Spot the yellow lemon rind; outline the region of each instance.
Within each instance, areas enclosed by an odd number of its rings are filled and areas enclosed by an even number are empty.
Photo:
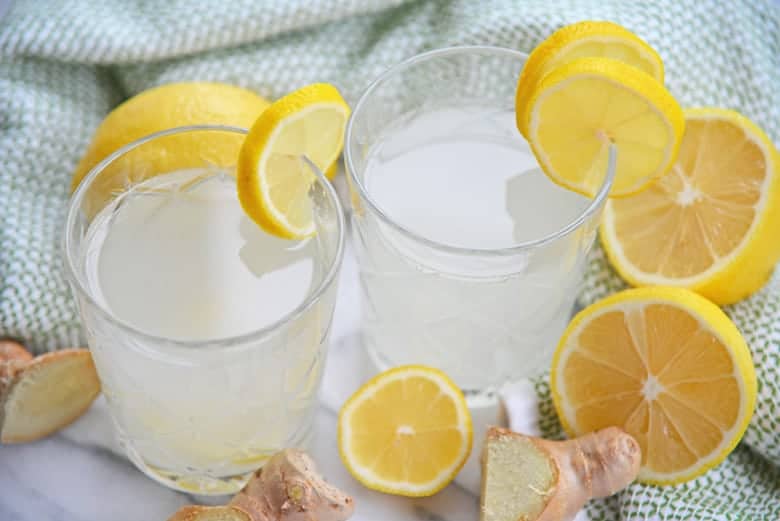
[[[338,175],[339,169],[339,164],[338,159],[332,163],[328,168],[325,173],[326,178],[332,181]]]
[[[445,488],[455,477],[466,462],[472,450],[473,438],[473,427],[470,413],[463,393],[445,373],[437,369],[421,365],[404,365],[380,373],[361,386],[345,403],[339,412],[337,437],[341,459],[350,474],[367,488],[389,494],[410,497],[425,497],[433,495]],[[370,474],[357,466],[350,456],[348,447],[349,429],[349,420],[356,407],[385,383],[393,379],[414,374],[435,379],[442,390],[446,390],[452,398],[461,421],[466,430],[466,441],[457,460],[453,466],[444,470],[437,478],[428,483],[411,487],[388,482]]]
[[[607,297],[585,308],[576,315],[567,327],[554,352],[550,377],[551,394],[554,407],[563,428],[569,437],[575,437],[583,434],[565,412],[565,401],[561,391],[560,370],[564,355],[568,355],[570,339],[576,338],[586,324],[599,315],[610,310],[621,310],[621,306],[628,305],[659,303],[675,306],[688,312],[721,341],[730,353],[741,388],[743,399],[737,421],[720,447],[691,467],[672,474],[653,473],[642,467],[637,480],[643,483],[654,485],[672,485],[682,483],[698,477],[721,463],[734,449],[742,438],[749,424],[756,405],[757,395],[757,382],[750,350],[737,327],[717,305],[692,291],[676,287],[654,286],[624,290]]]
[[[107,156],[124,145],[153,133],[181,126],[201,124],[219,124],[240,127],[247,127],[271,103],[254,92],[234,85],[214,82],[181,82],[166,84],[148,89],[128,99],[113,109],[100,124],[94,133],[90,145],[75,168],[69,191],[74,191],[88,172]],[[194,102],[196,110],[184,110],[179,107]],[[163,107],[157,111],[149,108]]]
[[[691,108],[685,110],[686,119],[720,119],[729,121],[740,127],[756,143],[764,149],[769,175],[765,182],[761,200],[757,208],[756,218],[741,243],[727,256],[701,274],[683,279],[676,280],[656,274],[647,274],[637,269],[626,259],[615,233],[613,213],[608,200],[600,226],[600,239],[610,264],[626,282],[634,286],[660,285],[686,287],[721,305],[731,304],[740,301],[760,289],[771,275],[775,266],[780,259],[780,207],[780,155],[764,131],[747,118],[735,111],[718,108]]]
[[[622,46],[631,46],[641,54],[647,64],[651,66],[653,77],[663,84],[664,80],[664,68],[662,60],[656,51],[636,34],[617,24],[606,21],[584,21],[561,27],[534,48],[529,55],[518,80],[516,95],[516,126],[523,136],[527,136],[528,107],[533,91],[551,60],[556,60],[576,46],[587,40]]]

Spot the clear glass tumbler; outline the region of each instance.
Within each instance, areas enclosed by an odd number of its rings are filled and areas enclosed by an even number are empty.
[[[345,159],[351,191],[353,236],[360,274],[364,343],[379,368],[413,363],[435,366],[448,373],[472,401],[493,392],[504,382],[516,380],[547,368],[556,343],[570,317],[588,253],[596,235],[599,219],[614,174],[614,152],[607,143],[598,156],[604,166],[602,187],[592,200],[558,187],[544,175],[515,124],[515,87],[526,56],[512,50],[488,47],[457,47],[425,53],[391,68],[370,85],[356,105],[346,133]]]
[[[305,446],[311,435],[343,249],[344,225],[340,204],[331,184],[316,170],[308,195],[317,234],[302,241],[288,241],[266,234],[245,216],[235,193],[234,162],[246,133],[245,129],[215,126],[199,126],[168,130],[147,137],[122,148],[94,168],[81,183],[70,201],[64,240],[65,266],[80,312],[87,339],[121,441],[132,461],[146,474],[172,488],[205,494],[225,494],[237,491],[271,454],[284,447]],[[317,169],[301,157],[303,168]]]

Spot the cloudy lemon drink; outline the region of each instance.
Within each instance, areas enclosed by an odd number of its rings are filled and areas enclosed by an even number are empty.
[[[93,354],[101,372],[104,393],[117,408],[116,418],[124,438],[139,459],[159,473],[187,475],[189,469],[204,469],[215,476],[241,475],[281,447],[304,444],[309,431],[308,416],[322,369],[323,316],[309,312],[291,329],[245,346],[218,349],[203,343],[245,335],[270,327],[298,308],[311,295],[327,266],[327,253],[317,240],[288,241],[267,234],[246,217],[236,199],[235,179],[228,171],[196,169],[164,174],[137,185],[104,208],[92,222],[85,240],[84,270],[89,292],[124,323],[149,335],[182,343],[185,347],[161,347],[98,327],[93,330]]]
[[[443,369],[474,400],[507,381],[530,375],[546,367],[553,347],[570,314],[588,249],[592,246],[598,216],[608,188],[607,163],[602,170],[603,188],[595,198],[586,197],[552,183],[543,173],[530,148],[515,127],[515,86],[526,56],[510,50],[491,48],[455,48],[422,55],[390,70],[366,92],[356,108],[348,133],[346,155],[352,183],[356,248],[363,299],[363,339],[378,367],[420,363]]]
[[[166,131],[127,146],[93,171],[76,191],[69,216],[66,251],[87,337],[120,437],[131,459],[146,473],[172,487],[204,493],[226,494],[240,488],[248,475],[275,452],[285,447],[305,446],[312,433],[312,415],[323,367],[343,238],[340,209],[335,193],[314,164],[292,151],[287,140],[283,156],[275,152],[273,143],[260,143],[244,130],[221,127],[190,127]],[[242,207],[239,186],[249,176],[262,176],[267,185],[249,195],[279,203],[276,179],[297,178],[294,202],[270,217],[288,226],[290,236],[284,238],[256,223]],[[207,144],[169,162],[179,168],[156,173],[161,151],[184,150],[187,139]],[[233,164],[215,165],[216,149],[221,157],[232,157]],[[332,158],[321,158],[314,158],[327,166]]]
[[[471,267],[434,256],[381,224],[359,221],[362,290],[368,305],[364,315],[365,341],[381,367],[415,362],[444,368],[464,389],[479,390],[517,376],[533,374],[548,364],[550,351],[570,315],[573,300],[582,271],[585,251],[594,233],[592,227],[550,246],[532,245],[558,233],[587,210],[592,200],[551,183],[539,168],[526,142],[516,135],[513,112],[475,105],[432,111],[388,130],[383,139],[372,148],[366,160],[364,184],[368,196],[403,228],[433,242],[462,250],[471,260]],[[506,258],[478,259],[492,251],[510,251]]]

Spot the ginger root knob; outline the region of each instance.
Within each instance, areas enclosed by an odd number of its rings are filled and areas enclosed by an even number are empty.
[[[0,341],[0,443],[17,443],[38,440],[68,425],[83,414],[100,392],[100,385],[90,353],[87,349],[68,349],[44,354],[34,358],[22,345],[12,341]]]
[[[482,456],[483,464],[482,521],[571,521],[589,499],[611,495],[629,485],[637,476],[641,462],[641,450],[637,441],[621,429],[611,427],[567,441],[552,441],[526,436],[504,429],[492,427],[488,432]]]
[[[273,455],[266,463],[264,467],[256,472],[244,488],[225,506],[215,507],[187,506],[178,511],[169,521],[344,521],[352,515],[354,508],[353,499],[326,482],[318,473],[314,462],[305,452],[295,449],[286,449]]]

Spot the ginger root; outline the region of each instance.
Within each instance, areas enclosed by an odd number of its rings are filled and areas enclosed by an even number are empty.
[[[14,341],[8,340],[0,340],[0,364],[11,361],[22,362],[26,362],[32,360],[33,358],[32,354],[25,349],[22,345]]]
[[[85,412],[100,392],[100,385],[90,353],[87,349],[69,349],[48,353],[34,358],[21,344],[8,340],[0,341],[0,443],[17,443],[33,441],[45,437],[71,423]]]
[[[589,499],[609,496],[629,485],[637,476],[641,461],[641,450],[637,441],[621,429],[611,427],[567,441],[551,441],[523,435],[501,428],[491,427],[488,432],[482,455],[482,484],[481,521],[571,521]]]
[[[305,452],[295,449],[286,449],[273,455],[260,470],[256,472],[244,488],[225,506],[212,507],[202,506],[190,506],[184,507],[171,517],[168,521],[344,521],[352,515],[354,504],[352,498],[325,482],[317,472],[314,462]]]
[[[253,521],[248,513],[238,508],[230,506],[205,506],[189,505],[181,508],[169,521]]]

